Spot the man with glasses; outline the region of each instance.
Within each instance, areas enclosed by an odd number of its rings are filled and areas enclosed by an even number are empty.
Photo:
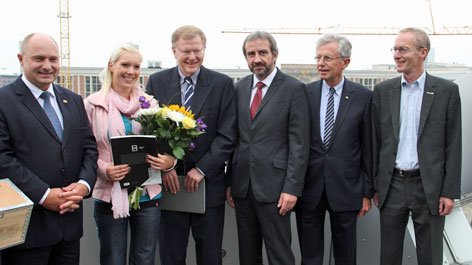
[[[160,245],[161,265],[175,265],[186,264],[186,254],[190,227],[195,241],[196,256],[198,265],[217,265],[222,264],[222,244],[224,217],[225,187],[225,162],[233,151],[236,137],[236,109],[234,101],[234,87],[232,79],[227,76],[208,69],[202,66],[205,54],[206,40],[205,34],[198,28],[193,26],[182,26],[172,34],[172,50],[179,66],[152,74],[147,85],[147,92],[152,95],[162,104],[175,104],[187,107],[198,117],[202,117],[207,126],[206,132],[194,140],[195,148],[186,155],[184,161],[179,161],[176,169],[162,176],[164,188],[175,194],[179,189],[179,181],[176,175],[185,175],[184,186],[190,192],[197,190],[202,179],[206,179],[206,209],[204,214],[188,213],[169,211],[162,211],[162,222],[160,236]]]
[[[402,73],[401,77],[388,80],[377,85],[374,89],[372,110],[374,130],[374,187],[376,191],[374,195],[374,202],[380,211],[381,237],[381,265],[402,265],[402,255],[405,230],[410,214],[414,223],[418,265],[441,265],[443,258],[443,242],[442,233],[446,216],[452,212],[454,205],[453,199],[460,197],[461,167],[461,106],[458,86],[452,82],[427,74],[424,69],[424,61],[430,49],[430,39],[423,30],[415,28],[405,28],[398,34],[392,49],[398,72]]]
[[[302,196],[297,208],[297,221],[299,238],[302,257],[302,264],[322,264],[324,251],[324,232],[325,212],[329,212],[335,262],[336,265],[356,265],[356,230],[357,216],[363,217],[371,208],[371,199],[373,194],[372,181],[372,146],[371,107],[372,91],[361,85],[347,80],[343,75],[343,70],[350,64],[351,44],[345,37],[333,34],[325,34],[318,40],[315,59],[320,80],[307,85],[310,107],[311,133],[309,162]]]

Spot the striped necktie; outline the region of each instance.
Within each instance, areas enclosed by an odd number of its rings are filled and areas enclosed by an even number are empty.
[[[44,100],[43,108],[50,121],[53,126],[58,137],[62,140],[63,132],[63,130],[59,119],[56,112],[55,111],[52,106],[50,100],[51,93],[46,91],[39,96]]]
[[[189,77],[185,77],[184,81],[187,85],[187,87],[185,91],[184,101],[184,105],[186,109],[190,108],[194,91],[194,87],[192,79]]]
[[[334,125],[334,94],[336,94],[335,88],[331,87],[330,86],[329,92],[330,90],[326,112],[325,122],[324,139],[324,145],[325,149],[328,149],[331,140],[332,132]]]

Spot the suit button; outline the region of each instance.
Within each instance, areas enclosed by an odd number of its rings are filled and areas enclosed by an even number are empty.
[[[65,172],[64,168],[61,169],[61,174],[64,174]]]

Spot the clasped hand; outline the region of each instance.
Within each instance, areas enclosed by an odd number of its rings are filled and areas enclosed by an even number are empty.
[[[44,201],[42,206],[52,211],[58,212],[62,214],[69,212],[73,212],[80,207],[79,204],[83,199],[89,192],[88,188],[85,184],[79,183],[72,183],[66,187],[58,188],[51,188],[50,192]]]

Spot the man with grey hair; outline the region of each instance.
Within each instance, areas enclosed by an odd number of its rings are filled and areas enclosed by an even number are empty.
[[[443,258],[443,241],[442,234],[446,215],[450,214],[454,207],[454,199],[460,198],[461,168],[461,104],[458,86],[450,81],[429,75],[424,69],[424,61],[430,49],[430,40],[423,30],[415,28],[405,28],[397,35],[392,50],[397,69],[401,76],[379,83],[374,89],[372,109],[374,130],[374,182],[375,188],[374,203],[378,206],[380,213],[381,239],[381,265],[400,265],[402,261],[403,244],[407,225],[410,214],[414,225],[418,265],[441,265]]]
[[[291,246],[291,236],[290,213],[302,191],[308,156],[309,127],[308,118],[308,105],[305,87],[303,83],[281,72],[275,65],[278,54],[277,45],[270,33],[257,31],[248,35],[243,44],[244,55],[253,74],[244,78],[236,84],[236,95],[239,136],[232,162],[232,174],[227,191],[227,201],[236,211],[238,233],[240,265],[253,265],[262,264],[262,243],[264,239],[269,265],[294,265],[295,261]]]
[[[317,69],[321,80],[307,84],[307,88],[310,105],[311,136],[309,162],[302,197],[297,206],[297,223],[302,259],[302,264],[322,264],[324,251],[324,232],[325,212],[329,212],[335,261],[335,265],[356,265],[356,231],[357,215],[363,216],[371,209],[372,187],[372,151],[371,106],[372,92],[365,87],[346,79],[343,75],[343,70],[350,64],[351,44],[345,37],[332,34],[326,34],[321,37],[317,44],[316,55]]]

